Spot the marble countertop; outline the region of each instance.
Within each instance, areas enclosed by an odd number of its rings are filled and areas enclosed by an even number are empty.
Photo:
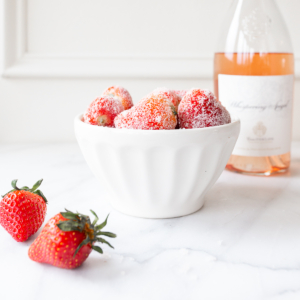
[[[42,189],[49,201],[46,220],[66,208],[86,213],[93,208],[103,220],[111,212],[106,230],[119,234],[117,238],[110,240],[116,250],[103,246],[104,254],[92,253],[88,259],[80,268],[73,270],[65,270],[31,261],[27,254],[28,248],[38,233],[23,243],[16,243],[4,229],[0,226],[0,264],[1,268],[0,283],[0,300],[20,299],[24,300],[83,299],[144,299],[173,299],[220,299],[224,300],[265,299],[300,300],[300,143],[293,143],[292,166],[288,175],[269,178],[250,177],[225,171],[207,195],[204,207],[194,214],[182,218],[156,220],[135,218],[121,214],[111,208],[107,200],[109,196],[105,189],[96,180],[87,166],[76,144],[42,144],[0,145],[0,190],[2,194],[9,190],[11,180],[18,177],[20,185],[31,185],[39,179],[44,178]]]

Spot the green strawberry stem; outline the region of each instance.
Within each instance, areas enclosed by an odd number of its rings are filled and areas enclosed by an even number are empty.
[[[94,211],[90,210],[95,217],[94,221],[91,223],[89,216],[78,213],[74,213],[66,209],[65,208],[66,212],[59,213],[68,220],[63,221],[59,221],[56,225],[59,229],[66,232],[74,231],[85,232],[86,237],[76,249],[73,256],[74,258],[83,245],[91,244],[92,249],[102,254],[103,250],[99,246],[93,245],[97,242],[104,243],[108,245],[109,247],[114,248],[111,244],[99,236],[106,236],[111,238],[115,238],[116,234],[108,232],[101,231],[107,224],[108,215],[103,223],[96,225],[99,219],[97,215]]]
[[[178,114],[175,107],[173,106],[175,105],[171,105],[171,109],[174,116],[178,115]]]
[[[9,191],[9,192],[2,196],[2,198],[6,196],[8,194],[15,191],[22,190],[31,192],[31,193],[39,195],[41,197],[42,197],[46,204],[48,203],[47,199],[46,198],[42,192],[41,190],[37,190],[37,189],[41,184],[43,181],[43,179],[41,179],[35,183],[31,189],[29,187],[25,186],[21,188],[18,188],[17,185],[16,186],[18,180],[16,179],[12,181],[11,184],[13,188],[13,190]]]

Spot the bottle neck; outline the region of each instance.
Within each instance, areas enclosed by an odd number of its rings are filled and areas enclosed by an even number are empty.
[[[262,17],[262,15],[268,16],[271,20],[273,18],[272,17],[276,16],[276,18],[281,18],[280,11],[275,1],[276,0],[234,0],[234,3],[233,8],[235,11],[235,16],[236,14],[243,15],[249,15],[252,13],[253,16],[252,19],[254,22],[258,17],[258,19]],[[258,23],[261,20],[257,20]]]
[[[276,6],[276,4],[275,0],[235,0],[235,2],[240,4],[243,5],[249,4],[257,6],[258,5],[268,5],[272,6],[272,5]]]
[[[292,52],[292,48],[287,28],[276,4],[275,0],[234,0],[223,26],[221,36],[218,47],[218,52],[222,52],[222,50],[226,52],[265,52],[263,53],[273,52],[290,53]]]
[[[263,12],[266,14],[271,13],[277,11],[279,14],[279,10],[275,1],[276,0],[234,0],[234,4],[236,12],[237,11],[248,11],[248,12],[256,10],[257,11]]]

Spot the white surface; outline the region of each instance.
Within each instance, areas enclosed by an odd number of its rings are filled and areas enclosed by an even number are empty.
[[[75,118],[74,122],[76,137],[86,161],[94,174],[107,188],[110,192],[112,206],[118,210],[129,215],[148,218],[166,218],[187,215],[199,210],[203,205],[204,201],[203,197],[220,176],[232,152],[240,131],[240,121],[236,118],[232,123],[221,126],[184,130],[137,130],[109,128],[89,125],[82,121],[82,114]]]
[[[108,203],[108,193],[100,187],[86,165],[78,147],[74,144],[1,145],[0,150],[0,193],[10,190],[10,179],[19,178],[21,185],[31,185],[39,178],[44,177],[43,191],[50,201],[46,221],[65,207],[85,213],[92,207],[103,220],[107,213],[111,212],[106,230],[119,234],[116,239],[111,240],[116,249],[104,248],[105,254],[92,253],[80,269],[72,270],[63,270],[31,261],[27,255],[28,248],[35,237],[24,243],[17,243],[0,227],[0,254],[1,276],[0,300],[9,300],[19,299],[28,300],[52,300],[58,296],[62,299],[66,297],[76,300],[85,298],[139,300],[157,299],[262,300],[298,300],[300,296],[300,242],[299,238],[300,222],[300,143],[293,146],[293,160],[290,174],[271,178],[248,177],[225,171],[206,197],[204,207],[196,213],[182,218],[155,220],[130,217],[114,211]]]
[[[232,154],[236,155],[257,157],[266,156],[281,155],[290,152],[292,134],[291,130],[292,126],[292,118],[294,75],[270,76],[243,76],[218,74],[219,94],[219,99],[232,115],[238,115],[241,121],[241,133]]]

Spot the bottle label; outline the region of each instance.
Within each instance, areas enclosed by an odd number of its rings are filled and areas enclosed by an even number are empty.
[[[232,117],[237,116],[241,121],[241,132],[232,154],[243,156],[268,156],[285,154],[290,151],[291,140],[293,93],[294,75],[266,76],[247,76],[218,74],[219,101],[227,108]]]

